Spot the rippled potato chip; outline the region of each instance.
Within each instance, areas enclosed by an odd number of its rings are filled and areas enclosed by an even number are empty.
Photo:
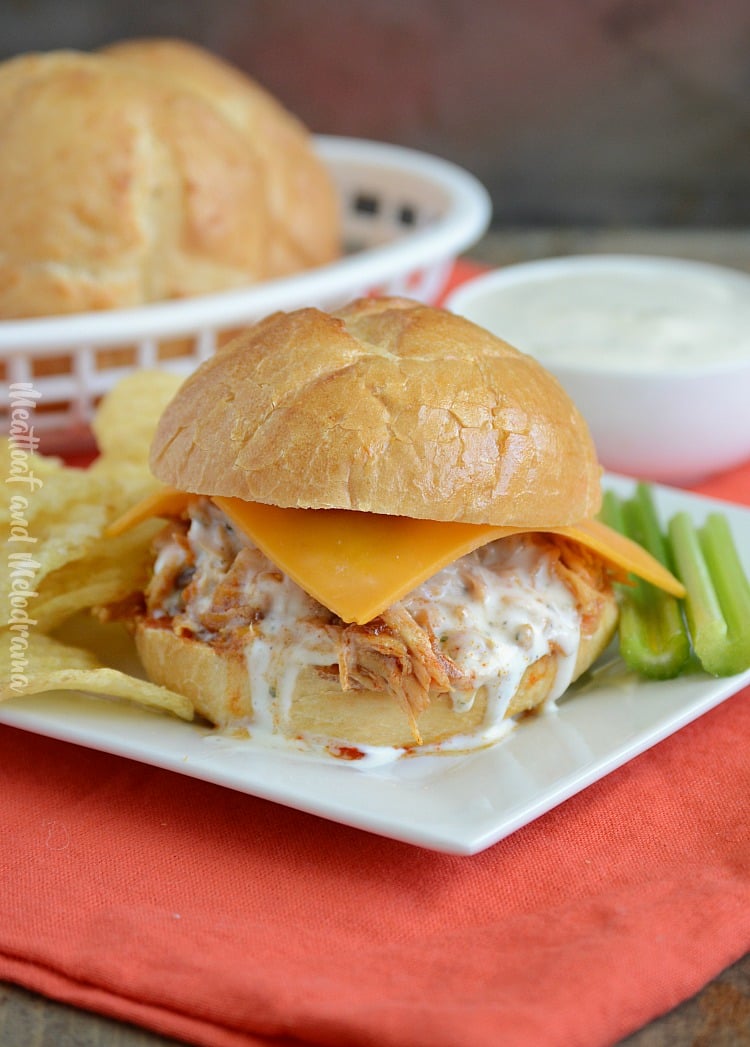
[[[165,688],[104,665],[93,652],[67,644],[41,633],[32,632],[27,637],[5,632],[0,649],[0,702],[21,696],[60,691],[75,691],[133,701],[142,706],[170,713],[187,720],[193,719],[192,705],[187,699]],[[20,641],[14,646],[13,640]]]
[[[38,592],[49,577],[67,568],[70,577],[70,565],[80,562],[71,583],[91,575],[93,568],[109,555],[110,560],[117,549],[104,534],[106,526],[132,505],[159,485],[142,471],[134,472],[127,468],[102,467],[97,470],[62,468],[46,476],[41,487],[28,494],[24,503],[11,499],[9,503],[10,522],[6,556],[0,563],[0,620],[7,621],[9,601],[19,561],[24,556],[34,566],[34,585]],[[129,570],[123,562],[122,569],[126,574]]]
[[[4,526],[10,523],[12,508],[16,514],[23,513],[25,503],[29,502],[29,495],[38,489],[36,483],[29,477],[34,477],[42,483],[50,476],[65,469],[60,459],[39,454],[13,443],[9,438],[5,437],[0,440],[0,468],[4,481],[0,490],[0,521]]]
[[[161,520],[149,520],[136,528],[114,538],[102,538],[80,559],[70,562],[48,575],[38,587],[38,593],[33,606],[33,617],[43,632],[53,631],[81,610],[119,602],[125,599],[132,593],[144,588],[148,580],[151,561],[150,545],[153,538],[164,525]]]
[[[0,516],[7,528],[6,555],[0,565],[0,701],[19,696],[66,690],[126,699],[188,719],[193,717],[192,705],[187,699],[117,667],[114,649],[106,646],[96,649],[94,616],[71,644],[58,633],[83,612],[122,601],[141,590],[148,579],[151,540],[164,521],[149,519],[113,538],[105,529],[139,501],[161,486],[150,473],[147,453],[160,414],[183,380],[165,372],[139,372],[125,378],[104,398],[93,425],[100,455],[88,470],[70,467],[7,439],[0,444],[0,460],[10,481],[0,490]]]
[[[98,409],[92,426],[101,455],[109,462],[129,462],[141,467],[147,467],[151,441],[159,419],[165,408],[183,382],[183,377],[164,371],[139,371],[122,379],[103,400]]]
[[[0,454],[11,482],[6,482],[0,497],[0,512],[8,523],[8,553],[28,553],[34,565],[34,584],[40,596],[34,608],[47,607],[39,626],[44,629],[54,628],[62,619],[67,606],[71,614],[87,604],[83,601],[100,592],[102,602],[121,598],[118,593],[127,580],[140,571],[140,563],[126,564],[125,557],[138,554],[132,541],[115,542],[104,534],[106,526],[159,486],[148,469],[148,450],[159,416],[183,379],[167,372],[138,372],[123,379],[102,401],[93,425],[101,453],[90,468],[71,468],[5,440]],[[0,564],[0,622],[7,622],[16,560],[9,555]],[[67,584],[79,585],[90,590],[77,595],[64,591]],[[106,569],[101,585],[92,586],[93,576]],[[115,584],[118,570],[122,572],[122,585]]]

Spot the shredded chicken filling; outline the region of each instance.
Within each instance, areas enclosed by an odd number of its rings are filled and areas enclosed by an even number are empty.
[[[580,636],[592,633],[600,616],[602,592],[608,588],[606,568],[593,553],[566,540],[535,534],[521,535],[488,544],[441,571],[366,625],[347,624],[316,601],[273,565],[207,498],[192,501],[184,518],[171,521],[156,539],[154,573],[145,595],[147,618],[165,623],[178,635],[197,638],[242,659],[255,640],[272,650],[266,673],[283,664],[316,665],[321,673],[337,676],[343,691],[366,689],[389,693],[403,707],[418,739],[417,719],[435,694],[451,694],[456,707],[468,704],[479,686],[489,688],[499,717],[528,665],[553,652],[565,663],[574,662]],[[269,691],[276,692],[275,681],[268,681]],[[561,678],[561,692],[569,682]]]

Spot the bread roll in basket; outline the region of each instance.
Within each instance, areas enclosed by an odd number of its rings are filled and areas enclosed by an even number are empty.
[[[219,291],[285,275],[335,260],[340,250],[340,224],[336,190],[303,125],[256,82],[202,49],[177,40],[146,40],[120,43],[97,53],[65,51],[20,55],[0,65],[0,319],[39,317],[125,307]]]

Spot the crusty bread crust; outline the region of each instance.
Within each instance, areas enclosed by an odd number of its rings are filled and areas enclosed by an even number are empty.
[[[144,46],[96,54],[63,51],[23,55],[0,63],[0,318],[41,316],[122,307],[227,289],[331,261],[340,249],[336,192],[304,129],[259,87],[193,46],[170,43],[154,53]]]
[[[302,123],[273,96],[250,77],[211,53],[184,40],[148,38],[124,41],[102,49],[104,55],[180,84],[185,89],[201,96],[245,137],[258,159],[268,225],[266,232],[266,277],[278,277],[328,262],[337,257],[341,248],[339,204],[329,173],[315,155],[309,133]]]
[[[403,299],[362,299],[331,315],[313,308],[275,314],[239,335],[187,380],[161,418],[152,447],[151,466],[157,478],[179,489],[283,506],[350,509],[438,520],[540,527],[571,524],[592,516],[600,505],[600,470],[587,425],[561,386],[538,362],[460,316]]]
[[[138,653],[150,679],[190,698],[199,714],[222,728],[246,724],[252,732],[253,699],[247,666],[242,656],[230,655],[202,641],[176,636],[168,626],[137,622],[135,636]],[[305,736],[328,740],[335,745],[412,747],[416,745],[407,714],[394,698],[379,691],[358,690],[344,692],[331,676],[308,667],[299,674],[287,716],[276,710],[275,729],[281,735],[291,739]],[[485,689],[478,690],[468,711],[455,710],[448,694],[435,695],[417,720],[423,746],[466,736],[466,748],[482,743],[482,727],[488,710]],[[551,653],[529,667],[509,707],[507,718],[541,707],[554,686],[559,657]],[[600,616],[591,635],[582,636],[572,679],[578,678],[606,648],[616,628],[617,608],[612,593],[602,593]]]

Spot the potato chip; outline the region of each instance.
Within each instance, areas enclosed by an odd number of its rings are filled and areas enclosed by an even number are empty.
[[[33,565],[34,585],[37,593],[48,576],[85,557],[91,557],[95,564],[102,565],[102,547],[111,542],[103,537],[107,524],[160,485],[146,471],[128,463],[104,463],[97,469],[62,468],[48,474],[41,487],[10,503],[11,512],[6,541],[6,555],[0,563],[0,624],[6,621],[11,594],[17,582],[19,565]],[[83,578],[92,572],[82,565],[78,572]],[[116,553],[116,545],[109,555]]]
[[[115,538],[105,535],[107,525],[160,486],[148,469],[148,450],[160,414],[183,379],[164,372],[138,372],[123,380],[103,401],[93,426],[102,453],[89,469],[72,468],[11,441],[0,442],[0,458],[8,479],[0,495],[0,517],[7,524],[6,553],[0,565],[0,674],[0,699],[59,690],[73,690],[126,699],[188,719],[194,714],[189,700],[117,666],[115,645],[107,641],[97,653],[90,649],[99,628],[93,616],[87,618],[79,636],[73,631],[74,642],[48,634],[75,623],[79,612],[121,601],[144,587],[148,579],[151,539],[164,523],[153,519]]]
[[[33,618],[42,632],[51,632],[81,610],[122,601],[134,592],[142,591],[148,581],[152,558],[150,547],[153,537],[165,524],[159,520],[149,520],[134,530],[113,538],[102,538],[81,558],[70,562],[50,574],[39,584],[36,597],[30,606]]]
[[[183,376],[164,371],[137,371],[121,380],[105,397],[99,406],[92,426],[100,453],[110,461],[128,461],[147,468],[151,441],[161,414],[184,380]]]
[[[85,469],[66,468],[47,477],[40,488],[28,494],[23,521],[18,520],[18,526],[12,528],[8,541],[11,546],[17,545],[19,549],[34,547],[35,558],[40,561],[42,573],[46,574],[84,551],[87,544],[100,534],[108,519],[107,496],[111,483],[106,477],[94,476]]]
[[[21,443],[4,437],[0,441],[0,469],[4,481],[0,489],[0,521],[4,525],[9,524],[12,512],[16,517],[25,517],[25,506],[29,499],[29,495],[41,485],[49,476],[63,469],[63,464],[59,459],[38,454]]]
[[[0,468],[5,479],[12,475],[20,475],[19,468],[24,471],[26,463],[33,469],[36,475],[44,479],[49,475],[58,471],[64,467],[61,459],[56,457],[44,455],[26,446],[24,441],[3,437],[0,441]],[[16,469],[11,471],[15,459]]]
[[[7,681],[0,683],[0,701],[31,695],[61,691],[76,691],[96,695],[129,700],[147,708],[167,712],[186,720],[193,719],[193,709],[189,700],[165,688],[102,664],[93,652],[66,644],[40,633],[30,633],[26,636],[6,630],[0,634],[0,679]]]

